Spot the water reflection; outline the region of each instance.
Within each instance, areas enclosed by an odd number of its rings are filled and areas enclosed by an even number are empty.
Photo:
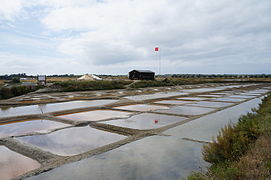
[[[141,104],[137,104],[135,105],[131,105],[123,106],[115,107],[115,109],[127,110],[136,111],[153,111],[159,109],[169,109],[168,107],[164,106],[155,105]]]
[[[148,94],[142,95],[128,96],[124,97],[135,101],[139,101],[153,99],[163,98],[170,97],[174,96],[187,95],[187,93],[181,92],[158,92],[160,93]]]
[[[155,137],[150,137],[125,145],[113,150],[87,159],[65,165],[48,172],[29,178],[29,180],[40,179],[38,180],[57,179],[65,179],[69,180],[78,179],[91,179],[95,180],[104,179],[109,179],[124,180],[129,179],[152,180],[166,180],[164,179],[178,180],[184,178],[193,171],[198,171],[205,170],[205,168],[208,164],[202,160],[202,144],[180,140],[173,137],[163,137],[153,136]]]
[[[173,104],[178,105],[183,104],[187,104],[192,103],[188,101],[174,100],[163,100],[161,101],[157,101],[154,103],[163,104]]]
[[[229,123],[236,123],[241,115],[245,115],[246,113],[251,112],[251,108],[256,108],[261,101],[261,99],[257,98],[238,105],[233,107],[228,108],[223,110],[197,119],[177,127],[171,129],[163,133],[167,134],[182,138],[186,137],[187,138],[202,140],[207,141],[211,141],[212,137],[216,137],[216,135],[218,135],[219,130]]]
[[[188,106],[174,106],[169,109],[163,110],[156,110],[155,112],[167,113],[171,114],[188,115],[199,115],[204,114],[210,112],[214,110],[213,108],[204,108]]]
[[[58,117],[70,119],[78,121],[96,121],[108,119],[115,118],[123,118],[128,117],[133,114],[129,112],[125,112],[113,110],[93,110],[95,111],[91,111],[76,113],[70,114],[58,116]]]
[[[218,98],[213,101],[219,101],[232,102],[240,102],[245,100],[247,99],[233,98],[228,98],[224,97],[226,98]]]
[[[199,95],[197,96],[204,97],[209,97],[214,98],[223,97],[221,95],[211,94],[207,94],[205,95]]]
[[[201,102],[192,103],[194,104],[189,104],[189,106],[195,106],[210,107],[217,107],[217,108],[229,106],[234,104],[233,103],[219,102],[203,101],[199,101]]]
[[[231,98],[241,98],[248,99],[253,98],[256,96],[248,95],[232,95],[228,97]]]
[[[176,116],[164,115],[149,113],[144,113],[136,115],[126,119],[122,119],[107,121],[101,123],[109,124],[113,125],[118,126],[136,129],[152,129],[161,127],[167,125],[175,123],[187,119],[187,118]]]
[[[210,98],[196,97],[181,97],[183,98],[179,98],[177,99],[184,100],[191,100],[196,101],[207,100]]]
[[[9,136],[23,135],[29,133],[37,132],[46,130],[50,130],[59,128],[66,127],[70,126],[70,125],[62,123],[46,120],[28,120],[30,121],[12,122],[14,123],[4,124],[0,124],[0,138],[6,137]]]
[[[7,109],[5,108],[0,108],[0,118],[3,117],[17,116],[35,114],[39,114],[53,112],[67,110],[79,108],[83,108],[90,107],[106,105],[112,103],[116,102],[118,100],[94,100],[92,101],[74,101],[59,103],[55,103],[39,105],[35,105],[16,107],[11,107]]]
[[[73,155],[82,153],[102,146],[108,144],[112,143],[125,138],[127,136],[124,136],[95,129],[87,126],[88,127],[80,127],[70,128],[54,132],[49,134],[43,135],[28,136],[16,138],[22,141],[32,144],[40,148],[58,155]]]
[[[226,89],[221,87],[220,87],[218,88],[201,88],[193,89],[183,90],[183,92],[190,93],[198,93],[203,92],[201,93],[205,92],[209,92],[216,91],[223,89]]]
[[[40,167],[40,164],[36,161],[24,156],[12,151],[7,148],[3,146],[0,146],[0,155],[1,153],[0,160],[0,179],[4,180],[5,179],[11,179],[23,174],[27,172],[35,169]]]

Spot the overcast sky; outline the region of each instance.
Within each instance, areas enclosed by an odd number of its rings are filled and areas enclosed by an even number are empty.
[[[35,74],[60,74],[67,73],[82,74],[86,73],[107,74],[124,74],[133,69],[147,69],[158,72],[158,53],[154,51],[154,47],[160,47],[161,59],[161,73],[271,73],[271,0],[265,0],[0,0],[0,74],[20,73]]]

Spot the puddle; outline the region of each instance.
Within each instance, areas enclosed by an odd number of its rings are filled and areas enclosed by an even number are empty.
[[[123,106],[115,107],[115,109],[127,110],[134,111],[152,111],[160,109],[169,109],[169,107],[156,105],[141,104],[137,104],[135,105],[131,105]]]
[[[219,101],[232,102],[240,102],[245,100],[247,99],[233,98],[226,97],[224,98],[219,98],[212,100],[215,101]]]
[[[0,138],[11,136],[23,135],[28,133],[37,132],[41,132],[47,130],[51,130],[59,128],[66,127],[70,126],[70,125],[58,122],[47,120],[43,120],[37,119],[39,120],[33,120],[16,122],[5,124],[0,124]]]
[[[222,92],[220,93],[213,93],[211,94],[218,95],[226,95],[232,93],[230,92]]]
[[[49,134],[43,135],[28,136],[16,138],[22,141],[36,146],[46,151],[48,151],[58,155],[63,155],[65,156],[70,155],[74,155],[78,154],[100,147],[126,138],[126,136],[116,134],[108,132],[95,129],[88,126],[86,127],[78,127],[65,129],[54,132]]]
[[[248,86],[250,85],[231,85],[229,86],[222,86],[211,88],[201,88],[193,89],[183,90],[183,92],[192,93],[198,93],[211,92],[215,91],[224,90],[228,89],[241,87]]]
[[[192,103],[188,101],[174,100],[163,100],[161,101],[157,101],[154,103],[163,104],[170,104],[168,105],[172,104],[176,105],[185,104]]]
[[[198,95],[196,96],[205,97],[215,97],[213,98],[223,97],[220,95],[211,94],[207,94],[205,95]]]
[[[0,160],[0,179],[12,179],[25,173],[32,170],[36,169],[40,167],[40,165],[38,162],[27,157],[10,150],[4,146],[0,146],[0,155],[1,153]]]
[[[125,180],[132,179],[149,180],[182,179],[194,172],[198,172],[202,171],[205,172],[208,165],[202,158],[202,144],[193,142],[184,141],[171,137],[166,137],[152,136],[122,146],[118,148],[105,153],[100,154],[87,159],[65,165],[39,175],[28,178],[28,180],[67,179],[71,180],[76,179],[91,179],[95,180],[108,179]]]
[[[177,99],[184,100],[189,100],[196,101],[207,100],[210,98],[196,97],[181,97],[183,98],[179,98]]]
[[[246,99],[255,98],[255,96],[249,95],[232,95],[228,97],[231,98],[242,98]]]
[[[190,93],[194,93],[207,92],[217,91],[223,89],[219,87],[217,88],[200,88],[194,89],[182,90],[182,92]]]
[[[263,94],[255,93],[243,92],[245,93],[238,93],[238,95],[252,96],[259,96]]]
[[[164,132],[164,134],[166,134],[174,136],[181,138],[187,138],[205,141],[211,141],[212,137],[216,137],[221,128],[230,123],[237,123],[240,116],[252,111],[250,110],[253,108],[257,108],[259,103],[261,103],[261,99],[257,98],[235,106],[217,112],[212,114],[207,115],[189,122],[179,126],[171,129]]]
[[[132,113],[119,111],[111,110],[93,110],[95,111],[91,111],[76,113],[70,114],[58,116],[59,117],[73,120],[82,121],[96,121],[108,119],[115,118],[124,118],[128,117],[133,114]]]
[[[214,110],[213,108],[203,108],[199,107],[185,106],[176,106],[169,109],[165,110],[156,110],[155,112],[167,113],[171,114],[186,115],[199,115],[204,114],[210,112]]]
[[[248,93],[252,93],[261,94],[267,93],[271,90],[261,89],[257,89],[259,90],[248,91]]]
[[[110,104],[118,101],[116,100],[111,100],[107,99],[109,100],[103,100],[83,101],[72,101],[60,103],[53,103],[47,104],[35,105],[16,107],[4,108],[0,108],[0,118],[3,117],[19,116],[24,115],[38,114],[54,112],[80,108],[84,108],[91,107],[100,106]]]
[[[143,113],[141,114],[135,115],[129,118],[125,119],[114,120],[102,122],[103,123],[117,126],[130,128],[135,129],[149,129],[160,128],[160,127],[175,123],[187,119],[187,118],[175,116],[164,115],[149,113]]]
[[[217,107],[217,108],[229,106],[234,104],[232,103],[219,102],[203,101],[199,101],[201,102],[192,103],[194,104],[189,104],[189,106],[192,105],[190,106],[195,106],[210,107]]]
[[[243,87],[252,86],[249,84],[245,84],[247,85],[236,85],[222,86],[216,88],[223,90],[224,89],[237,88]]]
[[[123,98],[127,98],[131,100],[137,101],[148,100],[152,99],[165,98],[175,96],[187,95],[187,93],[179,92],[158,92],[160,93],[148,94],[143,95],[127,96]]]

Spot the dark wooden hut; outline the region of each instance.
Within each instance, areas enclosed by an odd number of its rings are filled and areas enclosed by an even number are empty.
[[[155,76],[155,73],[149,70],[133,70],[129,72],[129,79],[134,80],[154,80]]]

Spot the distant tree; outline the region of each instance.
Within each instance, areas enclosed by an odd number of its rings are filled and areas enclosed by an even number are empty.
[[[20,78],[18,77],[14,77],[13,79],[12,77],[11,83],[20,83]]]

